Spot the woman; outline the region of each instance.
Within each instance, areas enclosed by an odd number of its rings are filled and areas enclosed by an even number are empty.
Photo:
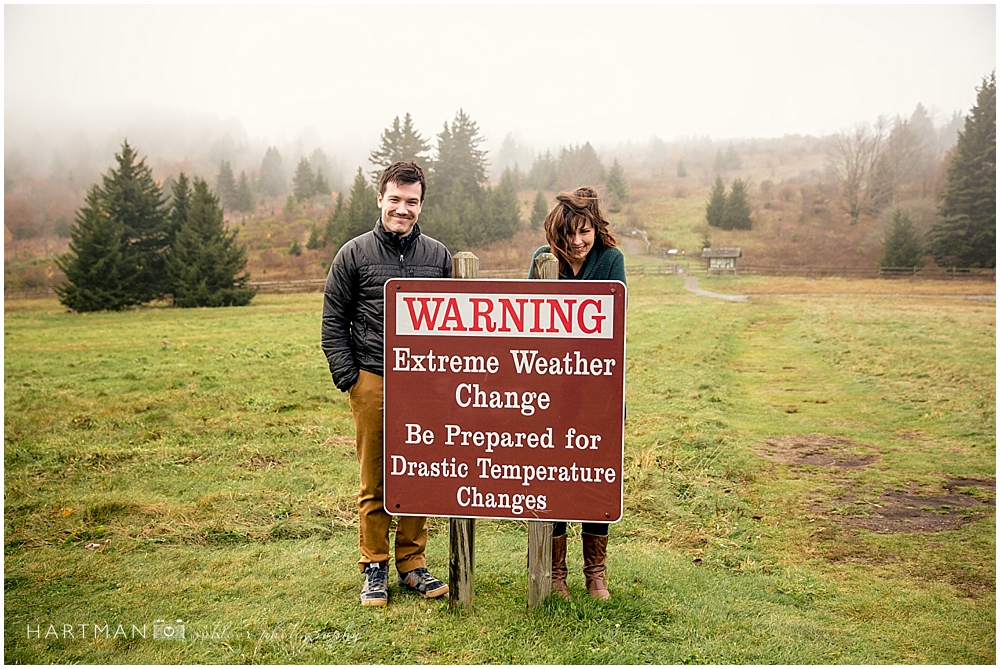
[[[559,261],[559,279],[582,280],[616,280],[626,283],[624,258],[601,210],[599,196],[593,188],[583,186],[572,192],[562,192],[557,195],[557,203],[547,216],[544,225],[548,245],[540,247],[533,256],[528,276],[534,278],[534,258],[543,253],[553,253]],[[605,563],[609,525],[604,523],[586,523],[582,524],[584,570],[587,590],[593,598],[610,599],[605,580],[606,567]],[[553,530],[551,591],[564,599],[571,599],[566,584],[567,572],[566,560],[567,528],[566,522],[555,522]]]

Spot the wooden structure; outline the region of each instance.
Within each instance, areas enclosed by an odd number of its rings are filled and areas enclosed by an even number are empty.
[[[548,521],[537,521],[528,521],[529,534],[528,541],[528,608],[532,608],[546,599],[551,591],[551,574],[553,523]],[[533,260],[533,275],[535,279],[558,279],[558,260],[553,253],[541,253]]]
[[[470,518],[451,518],[449,524],[449,607],[453,609],[459,607],[472,608],[474,597],[475,520]],[[479,258],[470,252],[458,252],[453,257],[452,278],[479,278]]]
[[[742,255],[739,247],[732,248],[704,248],[701,257],[707,260],[707,270],[708,274],[715,272],[732,272],[735,276],[737,272],[736,260]]]
[[[474,597],[475,520],[470,518],[451,518],[449,524],[449,607],[454,608],[459,607],[472,608]],[[528,551],[528,592],[527,603],[529,608],[541,603],[551,592],[551,556],[553,523],[548,521],[528,521],[529,530]],[[452,277],[457,278],[479,278],[479,260],[473,253],[461,252],[453,256]],[[540,254],[534,261],[534,277],[540,279],[558,279],[558,260],[553,254]]]

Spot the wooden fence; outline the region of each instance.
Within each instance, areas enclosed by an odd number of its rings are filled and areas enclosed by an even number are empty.
[[[874,267],[770,265],[741,265],[736,269],[739,276],[783,276],[812,278],[835,277],[866,279],[953,280],[996,281],[996,270],[977,268],[930,268],[908,267],[898,268]],[[294,280],[281,280],[250,282],[249,286],[257,288],[259,294],[271,294],[313,292],[322,292],[325,285],[325,278]],[[631,276],[683,274],[687,271],[700,274],[706,271],[704,267],[698,266],[685,269],[684,264],[667,262],[626,265],[626,274]],[[56,297],[52,287],[46,286],[25,290],[4,290],[4,300],[35,299]],[[479,278],[492,278],[525,279],[527,272],[522,269],[503,270],[479,270]]]
[[[995,281],[996,269],[968,268],[951,268],[893,267],[809,266],[779,265],[775,266],[753,265],[740,265],[737,269],[737,275],[748,276],[756,275],[765,276],[785,276],[815,278],[832,277],[882,279],[962,280]]]

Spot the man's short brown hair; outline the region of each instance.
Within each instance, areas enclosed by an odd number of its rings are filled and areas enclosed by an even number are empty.
[[[378,194],[384,196],[388,183],[392,182],[401,185],[419,183],[421,187],[421,202],[423,201],[426,188],[426,181],[424,173],[421,167],[415,161],[397,161],[392,164],[382,172],[379,182]]]

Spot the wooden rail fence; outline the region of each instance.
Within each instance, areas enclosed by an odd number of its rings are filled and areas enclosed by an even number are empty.
[[[816,266],[778,265],[741,265],[736,269],[739,276],[781,276],[815,278],[834,277],[868,279],[950,280],[996,281],[996,268],[953,268]],[[249,282],[250,287],[257,288],[259,294],[274,294],[308,292],[321,292],[325,285],[325,278],[294,280],[280,280]],[[635,264],[626,266],[626,274],[632,276],[682,274],[686,272],[701,274],[705,272],[705,268],[700,266],[687,268],[681,263],[658,262],[654,264]],[[55,298],[55,292],[49,285],[30,289],[4,289],[4,300]],[[479,278],[500,278],[521,279],[526,278],[527,271],[520,269],[501,270],[479,270]]]

